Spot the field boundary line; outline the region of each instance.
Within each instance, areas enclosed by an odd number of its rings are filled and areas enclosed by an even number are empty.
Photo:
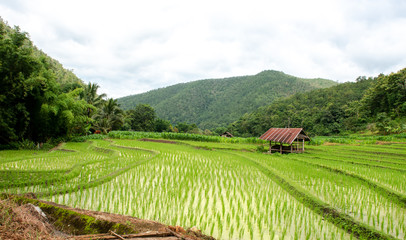
[[[406,162],[404,161],[404,157],[401,156],[388,153],[387,157],[391,157],[393,160],[397,160],[395,162],[391,161],[372,160],[364,158],[360,158],[360,156],[374,156],[378,155],[383,157],[386,153],[381,152],[380,154],[377,154],[371,151],[367,151],[363,150],[364,151],[359,151],[357,150],[356,152],[345,149],[340,149],[340,153],[339,151],[340,156],[343,156],[350,157],[354,158],[354,156],[359,159],[364,159],[370,161],[380,162],[398,164],[402,165],[406,165]],[[307,152],[321,152],[327,154],[331,154],[331,152],[325,149],[316,149],[312,148]]]
[[[137,166],[141,165],[150,161],[157,157],[160,153],[158,152],[154,152],[152,156],[140,161],[137,161],[113,172],[109,174],[83,184],[79,184],[69,189],[57,190],[48,192],[44,192],[34,193],[39,197],[52,196],[57,195],[76,192],[82,189],[86,189],[95,187],[105,183],[122,174]]]
[[[136,147],[131,147],[123,146],[115,144],[111,144],[109,145],[114,147],[126,149],[137,150],[149,152],[155,154],[159,154],[159,151],[151,150],[152,149],[147,149]]]
[[[64,173],[63,176],[64,177],[61,181],[61,176],[54,177],[45,179],[46,183],[49,184],[54,184],[63,181],[72,179],[79,175],[79,172],[75,172],[76,170],[81,168],[82,167],[100,162],[101,162],[107,159],[101,159],[97,160],[87,161],[86,162],[74,164],[71,168],[68,169],[56,170],[51,171],[55,173],[61,172],[59,173]],[[14,184],[10,187],[33,186],[43,183],[44,183],[44,180],[38,180],[28,179],[30,180],[20,182],[18,183],[12,183]],[[19,173],[38,172],[46,172],[49,170],[11,170],[11,171]],[[3,186],[7,186],[4,184],[0,184],[0,190]],[[0,170],[0,172],[2,171],[4,170]]]
[[[388,169],[401,172],[406,172],[406,169],[403,169],[386,166],[370,164],[366,163],[362,163],[351,161],[346,161],[335,159],[328,158],[322,157],[313,157],[311,158],[324,159],[330,161],[340,162],[343,163],[347,163],[355,165],[359,165],[364,166],[373,167],[385,169]],[[386,162],[384,163],[388,163],[390,162]],[[308,157],[307,155],[306,157]]]
[[[334,168],[319,164],[315,163],[312,163],[295,158],[288,158],[291,160],[300,162],[308,164],[316,167],[325,169],[331,172],[337,173],[343,175],[359,180],[359,181],[367,186],[372,188],[372,189],[380,194],[384,197],[390,200],[394,203],[403,208],[406,208],[406,197],[401,194],[399,194],[388,189],[380,185],[362,177],[356,174],[345,171],[340,169]]]
[[[406,162],[398,162],[403,160],[398,159],[394,159],[397,161],[385,161],[374,159],[359,157],[362,156],[366,156],[364,155],[356,155],[352,154],[352,155],[347,152],[349,154],[342,154],[342,152],[340,152],[339,156],[347,158],[363,160],[369,162],[373,163],[374,162],[387,164],[398,165],[406,166]],[[329,155],[337,156],[339,155],[334,154],[330,153],[332,152],[322,151],[322,156]],[[318,151],[311,150],[306,153],[309,153],[320,152]],[[370,165],[373,166],[377,166],[375,165]]]

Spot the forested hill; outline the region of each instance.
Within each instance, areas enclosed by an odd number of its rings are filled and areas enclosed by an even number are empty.
[[[315,135],[333,135],[351,132],[365,131],[376,132],[383,134],[400,133],[406,131],[406,68],[397,72],[386,75],[382,74],[374,78],[368,78],[362,77],[358,78],[356,82],[350,82],[323,89],[318,89],[304,93],[300,93],[285,99],[278,100],[267,106],[259,108],[251,113],[247,113],[238,120],[229,126],[228,131],[238,136],[259,136],[271,127],[300,127],[305,129],[308,134]]]
[[[177,84],[172,86],[151,91],[141,94],[129,96],[118,99],[119,103],[124,110],[135,108],[136,104],[148,104],[155,108],[158,117],[169,120],[173,123],[185,122],[192,123],[196,123],[201,129],[211,129],[225,126],[241,117],[245,113],[253,111],[259,107],[267,105],[278,99],[287,97],[294,94],[320,88],[329,87],[338,84],[333,81],[319,78],[315,79],[307,79],[299,78],[285,74],[283,72],[267,70],[252,76],[230,77],[232,78],[201,80],[187,83]]]

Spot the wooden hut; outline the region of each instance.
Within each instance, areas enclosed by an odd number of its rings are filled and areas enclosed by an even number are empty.
[[[219,136],[223,137],[227,137],[230,138],[234,137],[231,133],[226,131],[227,132],[225,132]]]
[[[304,132],[302,128],[271,128],[261,136],[260,139],[270,141],[270,147],[269,152],[274,153],[272,152],[289,153],[304,153],[304,141],[310,141],[310,139]]]

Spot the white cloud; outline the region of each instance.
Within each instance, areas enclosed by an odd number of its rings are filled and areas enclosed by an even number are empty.
[[[184,0],[165,1],[161,0],[141,1],[120,0],[116,1],[76,0],[64,1],[38,0],[0,0],[0,10],[2,17],[12,25],[19,25],[23,30],[28,32],[36,45],[49,55],[55,58],[85,81],[97,82],[110,97],[118,97],[142,92],[176,83],[201,79],[254,74],[266,69],[280,70],[299,77],[322,77],[340,81],[351,81],[361,75],[372,76],[398,70],[406,66],[406,32],[405,2],[393,0],[352,1],[328,0],[315,0],[303,1],[297,0],[277,1],[255,0],[250,1],[230,0],[215,1],[211,0],[197,2]]]

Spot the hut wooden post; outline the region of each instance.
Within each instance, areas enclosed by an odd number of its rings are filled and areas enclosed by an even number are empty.
[[[282,150],[282,143],[280,143],[280,153],[282,154],[283,153]]]
[[[296,152],[299,152],[299,141],[300,140],[296,139]]]
[[[303,138],[302,140],[302,152],[304,152],[304,144],[305,140]]]
[[[291,151],[289,152],[293,153],[293,146],[292,145],[294,144],[291,144],[290,147],[291,147]]]

